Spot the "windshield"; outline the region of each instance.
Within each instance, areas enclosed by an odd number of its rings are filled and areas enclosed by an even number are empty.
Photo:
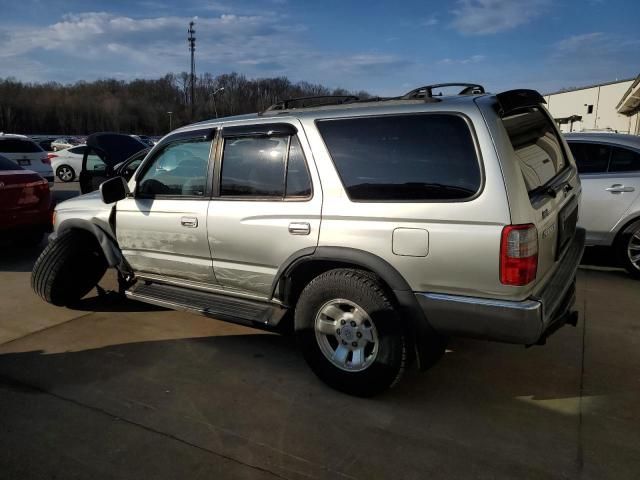
[[[534,107],[522,110],[502,119],[519,162],[528,191],[531,192],[547,184],[566,167],[567,161],[559,138],[553,125],[541,108]]]

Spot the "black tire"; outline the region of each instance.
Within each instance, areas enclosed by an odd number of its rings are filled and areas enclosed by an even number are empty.
[[[68,230],[49,243],[37,260],[32,271],[31,282],[32,290],[47,302],[55,305],[62,306],[70,305],[78,301],[97,285],[107,269],[107,264],[96,240],[90,233],[76,230]]]
[[[71,166],[67,165],[60,165],[56,170],[56,177],[63,182],[69,182],[73,181],[76,177],[76,175],[75,171]],[[70,173],[71,177],[66,179],[62,177],[66,176],[64,174],[64,173],[66,169],[69,173]]]
[[[618,238],[615,245],[616,254],[620,263],[628,272],[632,276],[637,279],[640,279],[640,260],[632,261],[631,256],[640,255],[640,231],[640,221],[638,221],[633,223],[624,229]]]
[[[407,363],[407,344],[405,336],[405,327],[392,302],[379,280],[368,272],[351,269],[336,269],[324,273],[315,278],[304,288],[296,305],[295,316],[296,338],[306,360],[316,375],[331,387],[348,394],[364,397],[372,396],[393,386],[400,380]],[[368,367],[359,371],[347,371],[337,366],[325,356],[316,335],[314,325],[321,309],[329,303],[338,299],[343,299],[353,303],[366,312],[377,333],[377,353],[372,359]]]

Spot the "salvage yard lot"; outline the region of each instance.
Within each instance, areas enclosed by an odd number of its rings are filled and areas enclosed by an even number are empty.
[[[195,316],[92,293],[74,309],[49,306],[34,295],[29,286],[30,270],[40,249],[4,248],[0,260],[1,309],[0,334],[0,478],[328,478],[593,478],[637,479],[640,465],[640,285],[619,269],[582,266],[578,275],[579,327],[564,327],[542,347],[531,348],[461,339],[452,340],[444,360],[424,375],[410,369],[400,386],[368,401],[333,392],[314,377],[295,348],[293,339]],[[64,185],[58,196],[71,194],[75,184]],[[108,273],[101,285],[114,288],[113,276]]]

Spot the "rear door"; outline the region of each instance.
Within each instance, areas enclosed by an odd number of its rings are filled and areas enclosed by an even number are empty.
[[[587,244],[599,244],[608,243],[609,233],[619,221],[624,216],[640,193],[640,152],[624,147],[603,143],[574,140],[569,143],[580,173],[583,190],[581,205],[580,225],[587,229]]]
[[[320,227],[322,195],[311,165],[311,155],[305,139],[294,124],[263,124],[250,126],[224,127],[222,134],[222,143],[217,159],[217,181],[208,214],[209,240],[213,254],[215,275],[219,283],[228,291],[268,298],[278,269],[290,255],[300,250],[317,246]]]
[[[576,169],[565,149],[559,133],[545,109],[541,106],[536,106],[517,109],[501,120],[506,129],[529,196],[528,202],[535,212],[533,218],[527,214],[520,216],[536,224],[538,232],[538,257],[537,278],[541,279],[555,267],[563,252],[573,237],[578,217],[579,198],[577,194],[580,188]],[[512,213],[518,205],[511,205]],[[518,204],[524,199],[517,198]]]

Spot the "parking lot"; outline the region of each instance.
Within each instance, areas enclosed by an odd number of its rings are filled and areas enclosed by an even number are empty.
[[[562,328],[545,346],[532,348],[460,339],[451,340],[446,356],[434,369],[422,374],[410,370],[397,388],[372,399],[355,399],[333,391],[316,379],[296,350],[293,339],[180,312],[174,312],[93,292],[75,308],[56,308],[38,299],[29,288],[30,270],[41,248],[5,247],[0,262],[2,310],[0,326],[0,478],[363,478],[547,478],[634,479],[640,470],[640,284],[594,255],[578,271],[579,326]],[[74,194],[75,183],[56,187],[58,199]],[[100,284],[107,289],[115,287],[111,271]]]

